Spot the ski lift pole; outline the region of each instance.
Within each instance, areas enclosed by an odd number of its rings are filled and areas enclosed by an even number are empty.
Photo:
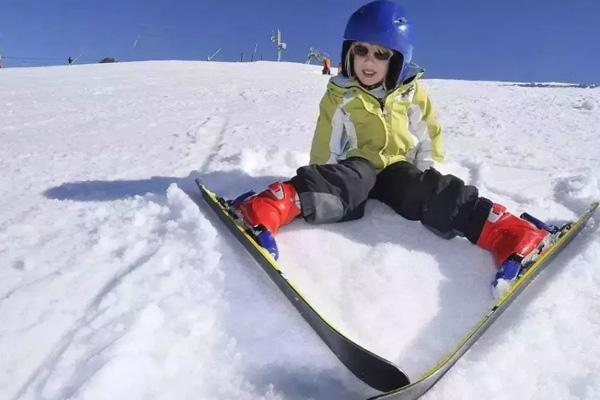
[[[287,49],[287,44],[284,42],[282,42],[282,37],[281,32],[279,28],[277,28],[277,33],[272,35],[271,37],[271,41],[275,44],[277,51],[277,62],[281,61],[282,51]]]
[[[255,59],[256,53],[257,53],[258,43],[256,43],[255,46],[251,59],[252,63]]]

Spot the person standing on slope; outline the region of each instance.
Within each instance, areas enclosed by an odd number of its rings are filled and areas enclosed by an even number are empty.
[[[346,26],[342,48],[341,74],[330,79],[320,105],[320,111],[312,144],[309,165],[299,168],[296,175],[287,181],[272,183],[265,191],[238,200],[235,206],[248,225],[266,230],[273,235],[284,225],[301,216],[309,223],[317,224],[347,221],[362,218],[367,199],[378,199],[406,219],[418,221],[444,238],[463,236],[473,243],[491,252],[499,269],[493,285],[497,295],[506,290],[520,272],[521,262],[536,254],[549,236],[548,232],[508,212],[505,207],[480,196],[476,187],[466,184],[456,176],[441,174],[434,166],[443,161],[442,130],[435,116],[430,99],[420,80],[424,71],[412,62],[413,46],[413,28],[402,6],[389,0],[377,0],[360,7],[350,18]]]

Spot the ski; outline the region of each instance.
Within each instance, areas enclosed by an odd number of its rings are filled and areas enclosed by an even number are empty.
[[[204,200],[245,248],[296,308],[307,322],[343,364],[357,377],[373,388],[383,392],[387,392],[410,384],[408,376],[394,364],[362,347],[343,334],[329,322],[311,305],[298,288],[293,285],[285,276],[277,262],[269,251],[259,245],[257,239],[252,232],[237,216],[229,206],[228,201],[218,196],[203,185],[197,178],[196,182],[202,194]]]
[[[372,397],[367,400],[411,400],[416,399],[433,387],[442,377],[472,346],[485,332],[493,323],[540,273],[549,266],[552,260],[567,246],[584,227],[598,207],[599,203],[594,201],[589,208],[574,221],[560,228],[556,240],[546,247],[536,260],[527,267],[522,274],[506,292],[494,302],[490,308],[461,340],[457,346],[442,360],[432,368],[421,375],[419,379],[409,385]]]
[[[212,192],[197,178],[196,182],[204,200],[268,275],[337,357],[353,374],[370,386],[382,393],[369,398],[368,400],[410,400],[417,399],[435,385],[442,377],[472,346],[523,291],[573,239],[584,227],[598,207],[598,202],[594,202],[579,218],[563,227],[555,234],[556,239],[531,263],[527,267],[508,290],[490,306],[488,310],[460,341],[456,347],[443,359],[413,382],[398,366],[360,346],[337,329],[314,308],[295,285],[286,278],[280,266],[269,251],[261,246],[252,229],[246,226],[230,207],[231,203]]]

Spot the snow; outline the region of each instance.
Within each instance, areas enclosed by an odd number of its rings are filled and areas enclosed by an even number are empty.
[[[293,175],[296,168],[306,163],[319,105],[327,80],[318,67],[288,63],[147,62],[0,70],[0,322],[0,392],[5,399],[293,399],[359,399],[375,394],[342,366],[267,277],[223,229],[208,207],[198,207],[194,178],[199,176],[212,189],[230,197]],[[490,304],[494,267],[490,255],[461,238],[446,241],[373,200],[367,207],[365,219],[341,224],[311,226],[297,219],[278,235],[283,271],[332,323],[361,344],[398,364],[414,379],[444,357]],[[505,205],[516,214],[525,211],[556,224],[572,219],[600,196],[599,90],[568,85],[424,80],[445,129],[446,164],[442,168],[479,187],[481,194]],[[600,236],[597,216],[580,236],[478,342],[424,399],[600,399]]]

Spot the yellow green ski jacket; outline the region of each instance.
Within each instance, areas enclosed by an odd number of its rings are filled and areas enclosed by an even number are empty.
[[[370,161],[376,169],[380,170],[393,163],[400,161],[407,161],[413,163],[421,170],[425,170],[437,162],[443,161],[441,127],[434,114],[429,97],[419,81],[423,71],[419,70],[414,77],[390,92],[385,94],[382,87],[370,91],[362,87],[356,80],[347,78],[340,75],[330,79],[326,92],[320,103],[320,112],[311,148],[310,164],[334,163],[352,157],[361,157]]]

